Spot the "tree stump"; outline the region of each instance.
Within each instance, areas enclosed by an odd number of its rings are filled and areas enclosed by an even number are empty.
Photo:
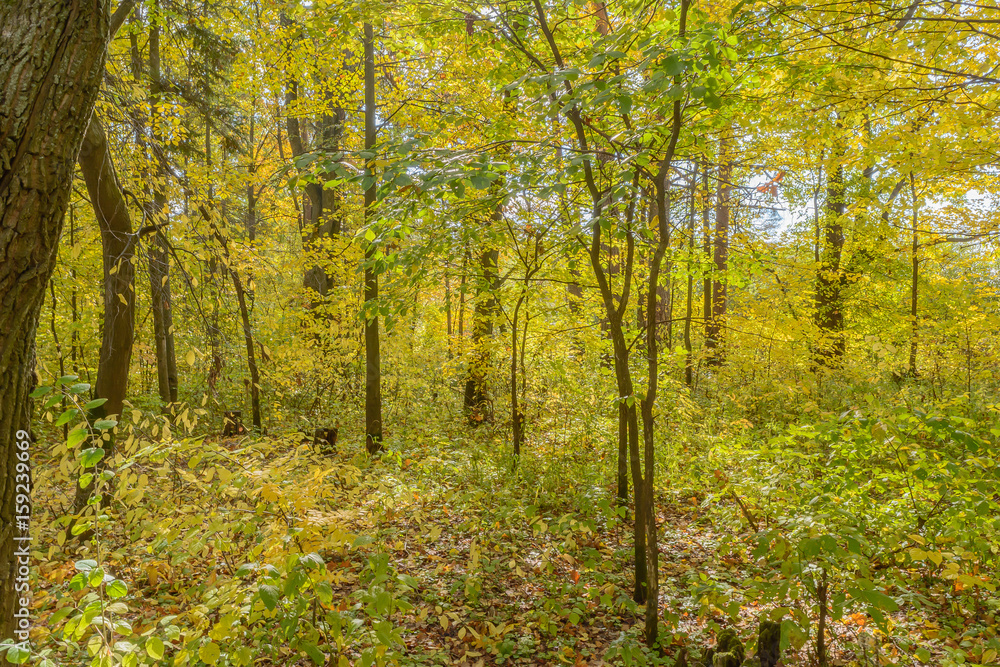
[[[322,427],[316,429],[314,433],[313,445],[321,454],[328,455],[335,454],[339,428]]]
[[[745,649],[735,630],[727,629],[720,633],[716,647],[707,651],[705,667],[741,667],[745,656]]]
[[[757,657],[746,658],[745,649],[735,630],[727,629],[720,633],[716,646],[706,652],[703,663],[694,663],[703,667],[776,667],[781,655],[781,623],[766,621],[761,621],[759,631]],[[686,651],[684,651],[684,664],[686,664]]]
[[[775,667],[780,659],[781,647],[781,623],[770,621],[761,621],[759,630],[758,647],[758,655],[761,667]]]
[[[224,426],[222,434],[223,437],[229,437],[246,434],[246,430],[242,422],[242,411],[237,410],[235,411],[224,411]]]

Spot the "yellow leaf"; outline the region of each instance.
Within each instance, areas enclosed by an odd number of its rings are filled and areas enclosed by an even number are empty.
[[[209,665],[214,665],[219,659],[221,652],[219,646],[214,642],[210,642],[200,647],[198,653],[199,659]]]
[[[447,631],[449,626],[449,619],[444,615],[439,616],[439,622],[443,630]]]
[[[194,366],[196,360],[196,356],[193,350],[189,350],[185,358],[189,366]]]

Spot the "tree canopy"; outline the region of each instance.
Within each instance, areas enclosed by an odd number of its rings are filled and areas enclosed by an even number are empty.
[[[987,1],[786,3],[769,0],[584,1],[262,0],[12,0],[0,9],[0,319],[0,491],[0,651],[11,664],[53,665],[708,665],[993,665],[1000,659],[998,628],[1000,374],[1000,9]]]

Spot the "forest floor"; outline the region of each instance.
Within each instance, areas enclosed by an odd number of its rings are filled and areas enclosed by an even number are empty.
[[[118,630],[137,650],[153,636],[162,637],[169,664],[241,664],[240,651],[248,651],[254,664],[309,664],[318,658],[292,639],[299,632],[312,631],[322,659],[333,665],[362,664],[366,650],[399,664],[482,665],[592,665],[642,662],[642,609],[630,602],[633,573],[631,521],[613,503],[614,490],[586,459],[598,460],[599,452],[534,449],[522,459],[517,473],[508,470],[509,459],[495,455],[497,442],[484,435],[444,437],[428,429],[410,432],[408,442],[378,459],[369,459],[345,437],[336,452],[321,455],[292,438],[182,440],[153,444],[129,458],[97,543],[62,548],[53,521],[67,501],[67,487],[43,472],[37,485],[42,532],[36,543],[39,573],[33,604],[40,621],[32,639],[72,659],[74,626],[65,624],[80,608],[87,590],[72,590],[76,559],[91,558],[128,585],[126,604],[109,614],[127,623]],[[719,588],[736,588],[754,572],[748,568],[752,530],[746,528],[745,550],[718,551],[718,544],[741,520],[715,525],[720,512],[739,517],[740,508],[664,487],[658,490],[661,614],[674,630],[665,637],[666,656],[676,656],[683,646],[696,658],[724,627],[735,627],[752,653],[760,610],[753,601],[741,606],[735,620],[710,603]],[[831,626],[834,665],[875,665],[874,657],[854,655],[862,645],[876,646],[864,619],[855,617]],[[309,553],[319,554],[323,568],[291,586],[296,560]],[[811,643],[786,651],[782,665],[811,664]],[[268,583],[280,588],[280,599],[261,605]],[[317,612],[346,620],[332,625],[317,620]],[[879,644],[892,655],[893,647],[883,636]]]

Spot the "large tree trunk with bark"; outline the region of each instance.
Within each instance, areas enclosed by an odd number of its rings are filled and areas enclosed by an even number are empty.
[[[0,150],[0,319],[4,323],[0,330],[0,638],[15,637],[14,611],[23,605],[14,590],[16,569],[15,538],[27,533],[14,523],[18,478],[18,444],[30,429],[29,388],[33,374],[34,339],[46,286],[53,270],[75,162],[95,101],[104,64],[109,29],[108,3],[100,0],[7,0],[0,4]]]

